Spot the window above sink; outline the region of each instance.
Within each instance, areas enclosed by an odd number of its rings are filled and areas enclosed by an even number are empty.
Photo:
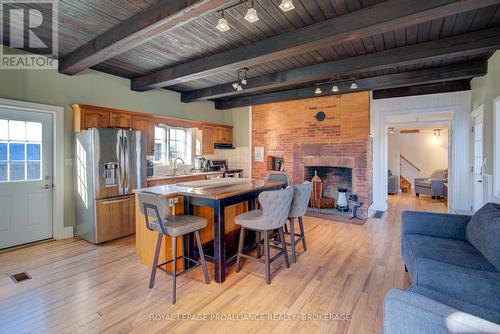
[[[155,164],[167,166],[173,165],[173,159],[180,158],[185,162],[185,165],[192,165],[192,152],[193,134],[192,129],[176,127],[171,127],[163,125],[155,126],[154,155],[154,160]]]

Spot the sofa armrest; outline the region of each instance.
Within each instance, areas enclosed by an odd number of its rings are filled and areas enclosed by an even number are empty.
[[[402,214],[402,235],[409,234],[418,234],[451,239],[465,240],[465,235],[466,227],[472,216],[451,214],[426,212],[404,211]]]
[[[429,179],[427,178],[414,178],[415,183],[417,181],[424,181]]]
[[[416,293],[397,289],[391,289],[386,295],[384,299],[384,309],[383,334],[396,334],[405,333],[410,334],[431,333],[435,334],[464,333],[495,333],[500,332],[500,325],[494,323],[473,315],[456,309],[424,296]]]
[[[444,183],[448,180],[444,179],[432,179],[431,181],[431,185],[432,195],[435,196],[444,196]]]

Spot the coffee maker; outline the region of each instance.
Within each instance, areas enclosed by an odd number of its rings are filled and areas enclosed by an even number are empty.
[[[277,171],[284,171],[284,158],[280,157],[272,157],[272,170]]]

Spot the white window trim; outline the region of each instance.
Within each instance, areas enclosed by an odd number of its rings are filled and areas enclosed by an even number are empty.
[[[493,180],[494,184],[493,197],[496,202],[500,202],[500,96],[499,96],[493,100],[494,134],[494,142],[493,147],[494,163]]]
[[[59,106],[48,105],[0,98],[0,108],[4,108],[15,109],[30,112],[42,112],[52,114],[53,118],[53,171],[54,175],[53,202],[53,239],[61,239],[73,237],[73,226],[64,227],[64,139],[64,108]]]
[[[167,145],[166,147],[169,151],[170,135],[169,130],[172,129],[181,129],[186,131],[186,136],[191,136],[191,146],[192,146],[194,133],[192,132],[190,128],[176,127],[166,125],[162,124],[158,124],[160,125],[155,125],[155,127],[163,127],[166,131],[166,139]],[[162,166],[170,166],[171,164],[171,159],[169,155],[167,159],[165,162],[161,161],[154,160],[153,164],[157,165]],[[188,147],[189,141],[186,140],[186,148],[190,153],[191,151],[191,156],[189,160],[190,163],[187,163],[187,160],[185,166],[190,166],[192,165],[193,155],[193,147]],[[156,135],[155,137],[155,144],[156,142]],[[188,159],[183,159],[186,160]]]

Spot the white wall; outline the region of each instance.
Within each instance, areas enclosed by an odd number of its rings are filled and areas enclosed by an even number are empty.
[[[387,130],[388,118],[395,115],[416,114],[422,115],[427,114],[452,113],[453,117],[452,124],[453,133],[452,140],[451,164],[449,174],[450,185],[449,190],[451,200],[449,210],[470,210],[471,200],[469,189],[471,185],[469,164],[470,158],[470,113],[471,109],[470,100],[470,92],[449,93],[376,100],[371,100],[371,131],[374,141],[373,157],[374,203],[371,210],[387,210],[387,183],[388,153]]]
[[[484,149],[485,159],[484,171],[488,181],[493,181],[494,167],[494,146],[495,142],[494,129],[494,112],[493,103],[494,99],[500,96],[500,51],[497,51],[488,61],[488,73],[486,76],[475,78],[471,81],[471,99],[472,111],[482,105],[484,106],[484,118],[485,122],[484,127],[484,139],[485,145]],[[485,188],[486,200],[492,200],[500,203],[500,191],[498,196],[494,197],[492,193],[493,186],[485,181],[484,186],[489,188]],[[500,186],[500,173],[499,171],[494,181]]]

